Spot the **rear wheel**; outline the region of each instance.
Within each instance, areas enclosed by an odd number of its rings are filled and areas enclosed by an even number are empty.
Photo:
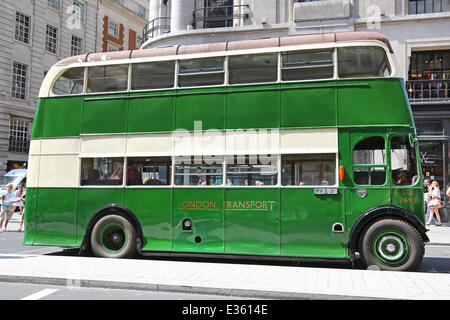
[[[383,219],[375,222],[366,228],[360,239],[359,248],[361,257],[366,267],[374,265],[383,270],[401,271],[402,270],[415,270],[421,263],[424,253],[424,243],[422,238],[418,231],[411,225],[405,221],[393,219]]]
[[[108,215],[100,219],[95,225],[91,234],[91,248],[96,257],[119,258],[131,258],[137,255],[136,242],[136,231],[132,224],[125,218],[119,215],[111,214],[113,215]]]

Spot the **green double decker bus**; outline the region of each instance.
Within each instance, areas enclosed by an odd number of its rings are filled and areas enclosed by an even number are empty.
[[[375,265],[384,270],[413,270],[421,263],[428,238],[424,224],[423,189],[416,134],[411,110],[389,41],[382,34],[354,32],[272,38],[209,44],[163,47],[142,50],[86,54],[59,61],[46,75],[40,91],[31,138],[28,172],[24,244],[80,248],[80,253],[102,257],[129,258],[143,253],[269,259],[319,259],[360,260],[367,266]]]

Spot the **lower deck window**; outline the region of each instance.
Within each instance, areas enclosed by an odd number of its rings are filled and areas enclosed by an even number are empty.
[[[188,156],[184,157],[175,157],[175,185],[180,186],[219,186],[223,184],[223,157],[213,157],[209,158],[202,156]]]
[[[227,185],[240,186],[263,186],[267,185],[272,186],[277,184],[277,162],[276,157],[256,155],[249,156],[235,156],[227,157]]]
[[[127,168],[127,186],[145,185],[150,186],[166,185],[166,186],[171,184],[171,165],[172,161],[171,157],[141,157],[139,158],[129,158]]]
[[[84,186],[117,185],[122,185],[123,177],[123,165],[124,163],[123,158],[86,158],[82,159],[81,166],[81,185]]]
[[[332,185],[336,185],[336,154],[296,154],[292,155],[282,155],[282,186],[309,186]]]

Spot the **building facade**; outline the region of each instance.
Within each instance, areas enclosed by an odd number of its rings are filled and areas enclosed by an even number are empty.
[[[450,122],[450,0],[150,0],[149,23],[143,33],[148,39],[141,48],[183,44],[197,44],[305,34],[351,31],[377,31],[388,37],[398,60],[398,67],[406,83],[406,87],[416,124],[419,137],[419,146],[424,178],[439,181],[446,206],[442,211],[444,221],[450,221],[450,199],[445,195],[445,191],[450,184],[450,170],[449,166],[450,152],[449,144]]]
[[[53,64],[64,58],[89,52],[135,49],[142,44],[142,31],[148,21],[148,0],[0,0],[2,11],[0,15],[0,40],[2,44],[0,48],[0,175],[14,168],[27,167],[29,140],[39,90],[44,77]]]

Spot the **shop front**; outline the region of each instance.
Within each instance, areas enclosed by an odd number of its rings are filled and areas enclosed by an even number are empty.
[[[428,179],[431,181],[438,181],[441,191],[441,195],[443,207],[440,211],[442,220],[444,222],[450,222],[450,198],[446,194],[446,189],[450,186],[449,173],[449,167],[448,163],[450,158],[449,149],[448,128],[450,128],[450,121],[446,119],[444,120],[437,120],[433,119],[427,120],[419,120],[415,119],[419,141],[419,147],[420,159],[422,167],[422,172],[424,179]]]

